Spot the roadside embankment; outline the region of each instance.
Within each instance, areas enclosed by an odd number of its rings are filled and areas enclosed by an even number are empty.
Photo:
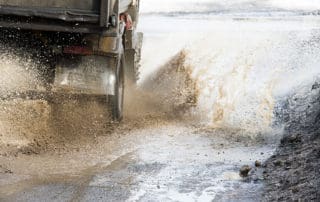
[[[266,168],[265,173],[266,186],[264,196],[265,200],[272,201],[294,201],[298,200],[309,201],[316,201],[320,200],[320,113],[320,85],[319,80],[312,85],[304,87],[298,90],[283,103],[281,112],[277,112],[285,126],[285,133],[283,138],[275,155],[270,158],[265,164]]]

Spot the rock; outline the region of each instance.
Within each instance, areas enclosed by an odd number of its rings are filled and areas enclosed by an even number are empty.
[[[292,143],[301,143],[302,141],[301,134],[299,134],[291,136],[291,138],[289,138],[289,142]]]
[[[13,173],[10,169],[6,169],[4,172],[7,174],[13,174]]]
[[[240,176],[243,177],[248,177],[248,175],[252,168],[248,165],[245,165],[241,167],[240,172]]]
[[[320,88],[320,83],[316,82],[314,85],[313,83],[312,90],[316,90],[316,89]]]
[[[261,162],[257,160],[256,162],[255,160],[255,166],[257,167],[261,167],[262,165],[262,163]]]
[[[276,166],[283,166],[283,162],[281,160],[277,160],[272,163]]]
[[[0,173],[11,174],[13,173],[11,170],[1,165],[0,166]]]
[[[292,189],[292,193],[298,193],[299,192],[299,188],[295,187]]]
[[[281,140],[281,144],[284,145],[287,143],[294,144],[301,143],[302,141],[301,135],[299,134],[295,134],[297,135],[292,135],[284,138]]]

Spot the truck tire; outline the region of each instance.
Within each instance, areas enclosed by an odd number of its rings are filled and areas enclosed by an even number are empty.
[[[125,52],[126,65],[125,74],[127,84],[132,87],[132,86],[135,87],[139,79],[140,73],[141,50],[142,45],[143,35],[142,33],[137,33],[136,35],[136,39],[137,43],[133,49],[126,49]]]
[[[125,76],[126,84],[130,87],[134,87],[139,79],[139,69],[140,65],[139,62],[141,61],[137,61],[137,55],[136,50],[132,49],[125,51],[126,65]]]
[[[113,95],[108,95],[108,106],[110,110],[111,117],[113,121],[118,121],[120,122],[123,118],[123,114],[124,94],[124,83],[125,85],[124,76],[124,58],[123,56],[118,59],[117,60],[116,79],[115,84],[115,88],[114,90],[115,94]]]

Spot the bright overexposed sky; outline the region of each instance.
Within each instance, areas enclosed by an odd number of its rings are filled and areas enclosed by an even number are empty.
[[[141,5],[142,12],[182,12],[180,11],[189,12],[197,12],[202,11],[217,10],[242,9],[267,8],[281,9],[292,10],[320,10],[320,0],[142,0]]]
[[[320,0],[268,0],[268,3],[273,6],[276,7],[288,9],[294,9],[311,10],[315,10],[320,9]]]

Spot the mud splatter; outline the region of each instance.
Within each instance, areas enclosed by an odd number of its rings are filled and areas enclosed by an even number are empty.
[[[3,53],[0,49],[0,69],[1,73],[0,88],[0,92],[3,97],[6,93],[17,92],[22,92],[28,90],[39,90],[43,89],[41,83],[38,79],[38,74],[35,68],[35,64],[30,59],[26,58],[21,58],[9,52]],[[1,50],[4,47],[0,47]]]
[[[143,90],[152,94],[153,99],[156,100],[163,109],[168,112],[178,113],[180,112],[182,113],[193,107],[197,105],[198,99],[198,90],[197,81],[192,78],[192,67],[187,64],[186,61],[188,57],[188,53],[182,49],[182,51],[170,59],[167,63],[162,66],[147,80],[141,85]]]

